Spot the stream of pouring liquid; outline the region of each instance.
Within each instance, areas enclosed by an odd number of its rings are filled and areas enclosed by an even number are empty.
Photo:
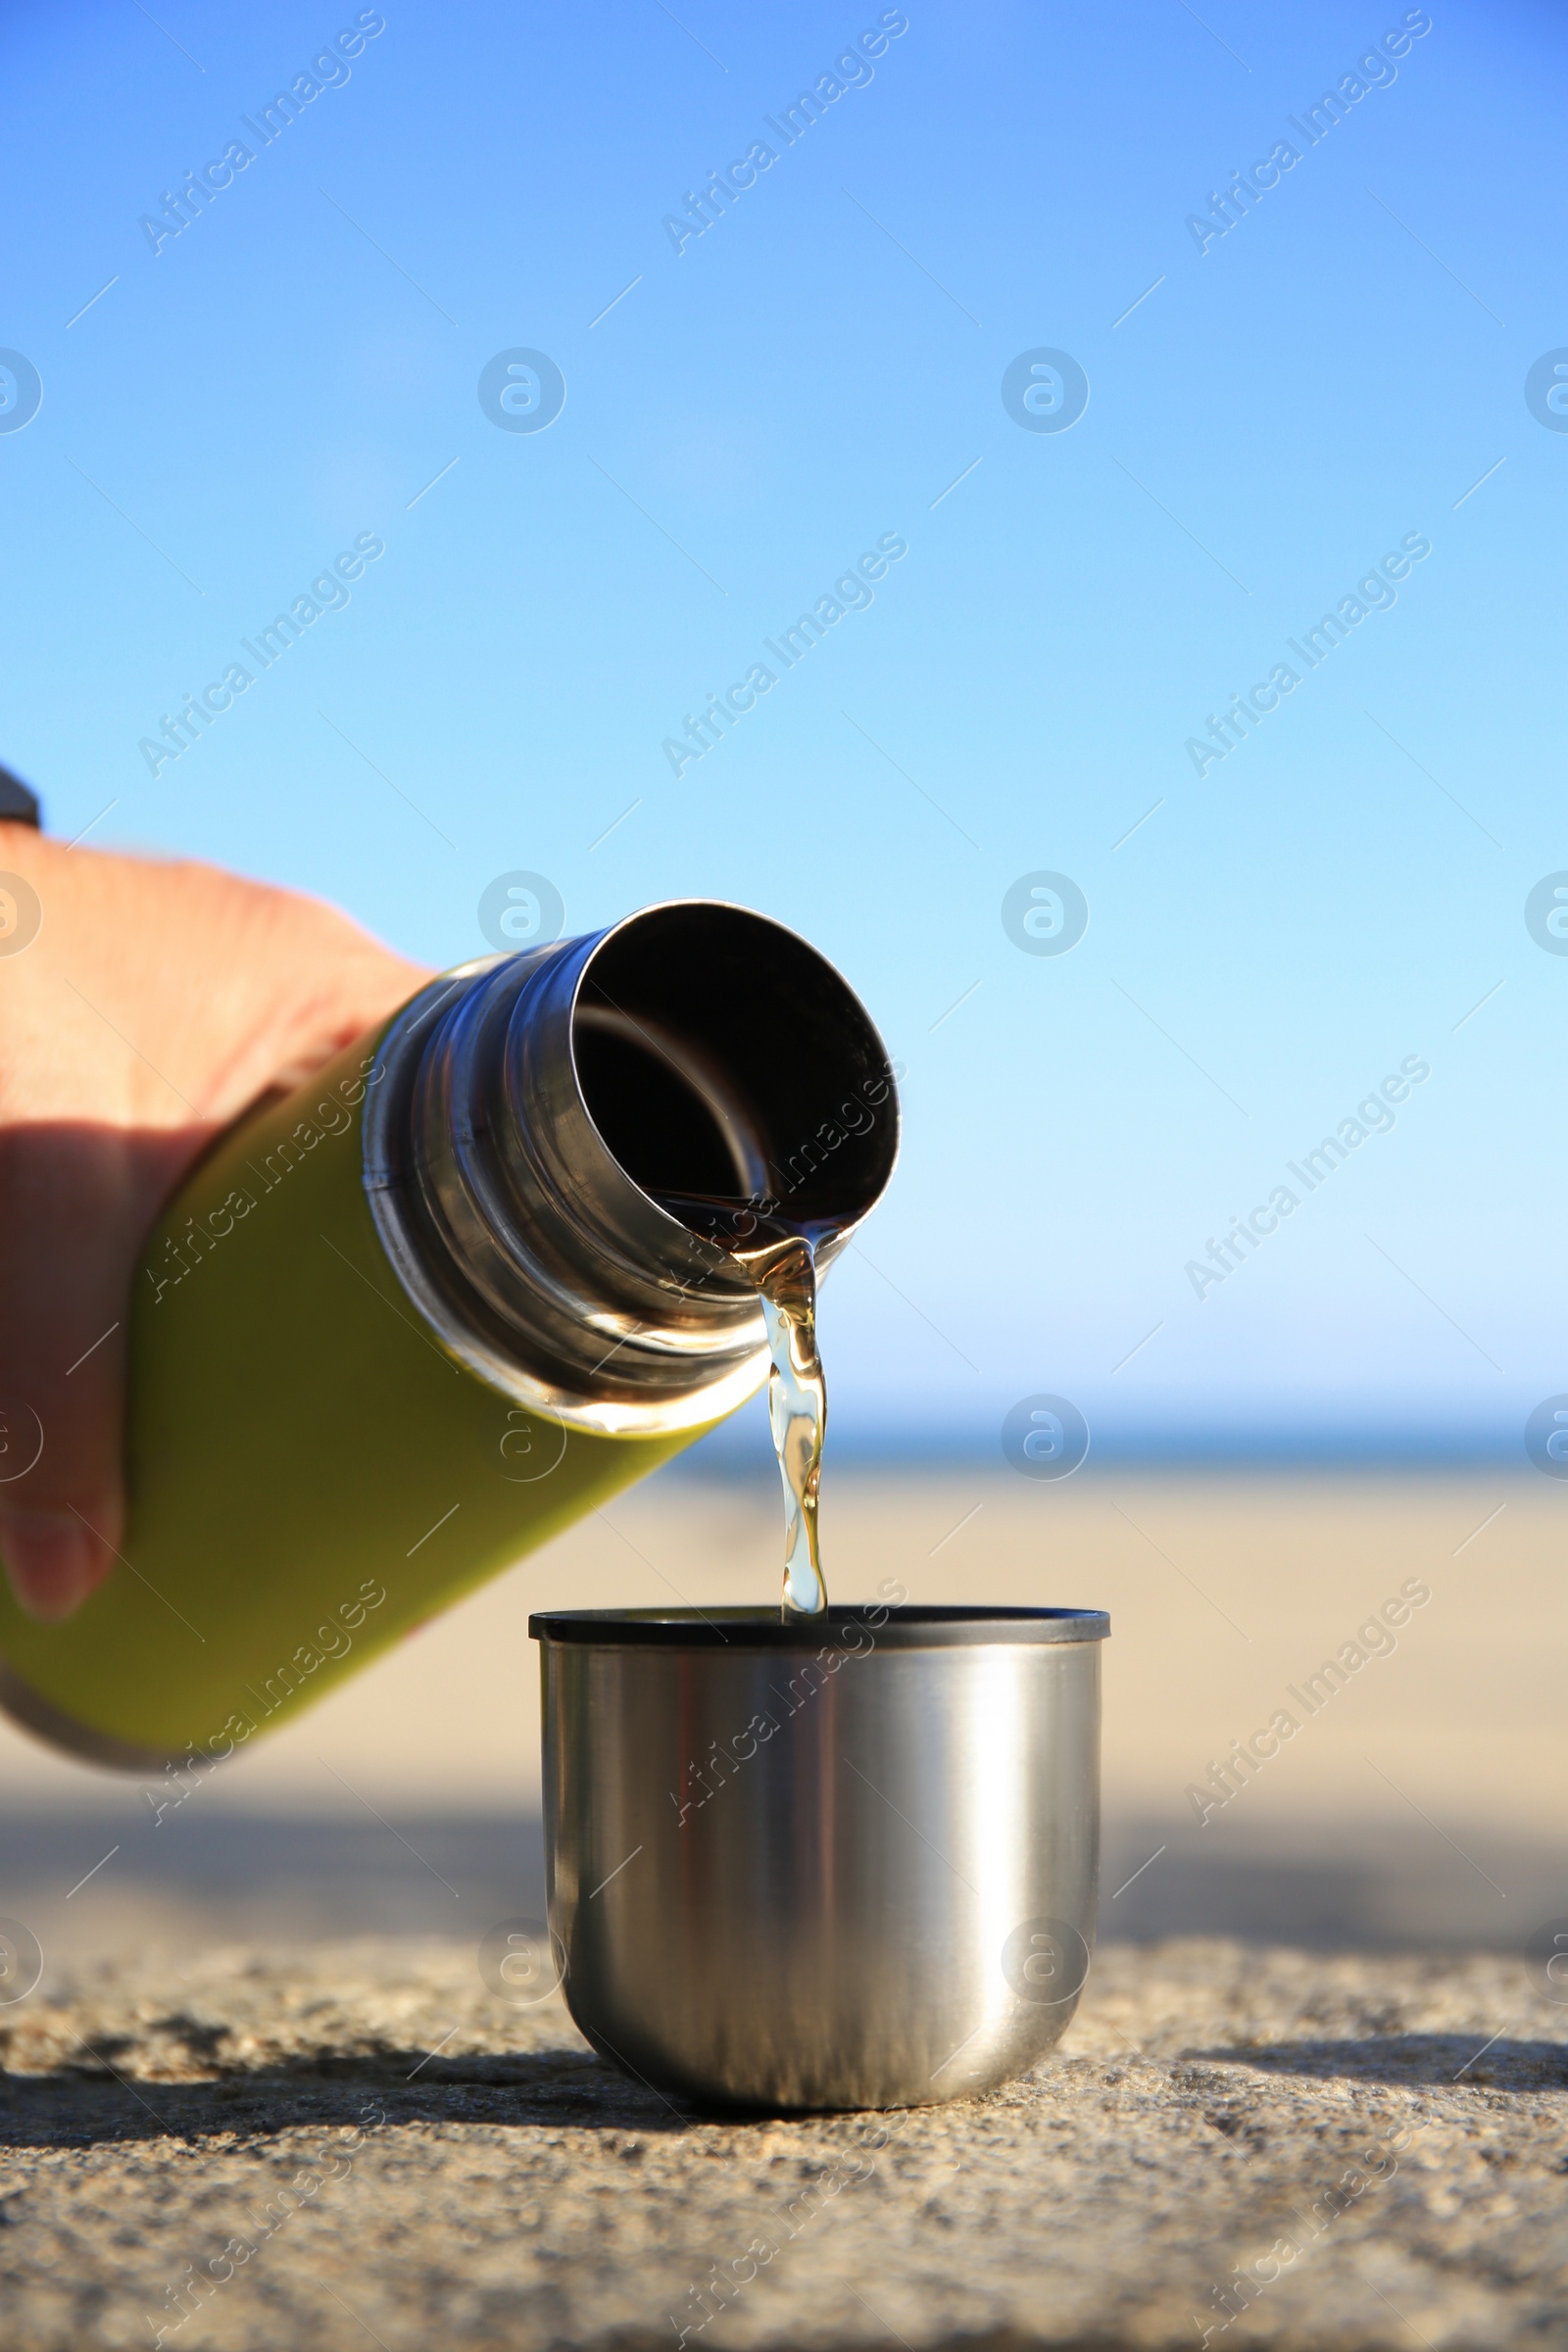
[[[816,1339],[816,1248],[829,1229],[794,1224],[760,1213],[745,1201],[670,1195],[660,1202],[690,1228],[710,1238],[743,1265],[760,1294],[771,1355],[768,1388],[770,1424],[784,1491],[786,1523],[782,1615],[786,1618],[823,1614],[828,1606],[818,1537],[818,1497],[826,1409],[825,1384]]]
[[[821,1567],[818,1527],[818,1495],[826,1411],[826,1390],[815,1335],[816,1283],[814,1251],[810,1239],[804,1235],[770,1254],[761,1269],[753,1269],[761,1298],[771,1352],[768,1391],[770,1423],[785,1494],[786,1538],[782,1608],[784,1616],[820,1614],[827,1608],[827,1592]]]

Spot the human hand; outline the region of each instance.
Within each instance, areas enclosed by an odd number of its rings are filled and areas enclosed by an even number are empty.
[[[429,977],[323,904],[189,861],[170,862],[69,849],[19,823],[0,822],[0,895],[17,875],[35,893],[41,915],[35,937],[15,948],[29,926],[30,901],[0,946],[0,1448],[32,1451],[34,1412],[43,1431],[42,1453],[20,1476],[0,1454],[0,1553],[19,1602],[39,1619],[66,1617],[113,1568],[124,1527],[122,1453],[129,1286],[139,1250],[162,1206],[212,1136],[271,1086],[294,1086],[406,1000]]]

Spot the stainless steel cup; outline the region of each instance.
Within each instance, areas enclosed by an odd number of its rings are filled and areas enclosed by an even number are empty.
[[[765,1609],[550,1612],[529,1621],[542,1646],[546,1840],[551,1930],[572,2017],[596,2049],[655,2087],[704,2104],[783,2110],[922,2104],[990,2089],[1033,2064],[1063,2034],[1088,1972],[1097,1895],[1100,1656],[1109,1618],[1092,1610],[835,1606],[822,1618],[789,1621]]]

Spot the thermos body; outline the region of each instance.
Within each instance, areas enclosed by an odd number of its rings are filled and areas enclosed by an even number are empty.
[[[660,1207],[647,1189],[803,1194],[842,1202],[845,1236],[882,1191],[896,1150],[897,1104],[885,1050],[857,999],[822,957],[780,926],[739,909],[694,901],[646,911],[604,933],[449,974],[301,1088],[255,1107],[203,1157],[149,1238],[130,1301],[126,1528],[117,1568],[71,1619],[46,1626],[25,1616],[0,1582],[0,1706],[74,1755],[139,1772],[233,1752],[705,1432],[760,1387],[768,1361],[760,1304],[741,1268]],[[809,1033],[793,1055],[774,1034],[810,1005]],[[862,1106],[853,1133],[836,1116],[846,1097]]]

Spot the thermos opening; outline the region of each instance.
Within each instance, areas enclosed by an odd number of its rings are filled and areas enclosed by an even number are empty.
[[[573,1015],[573,1054],[584,1103],[612,1154],[644,1192],[783,1199],[814,1218],[849,1225],[864,1217],[886,1186],[897,1152],[896,1103],[885,1049],[859,1001],[823,957],[783,927],[743,909],[698,903],[664,906],[634,916],[605,937],[582,972]]]

